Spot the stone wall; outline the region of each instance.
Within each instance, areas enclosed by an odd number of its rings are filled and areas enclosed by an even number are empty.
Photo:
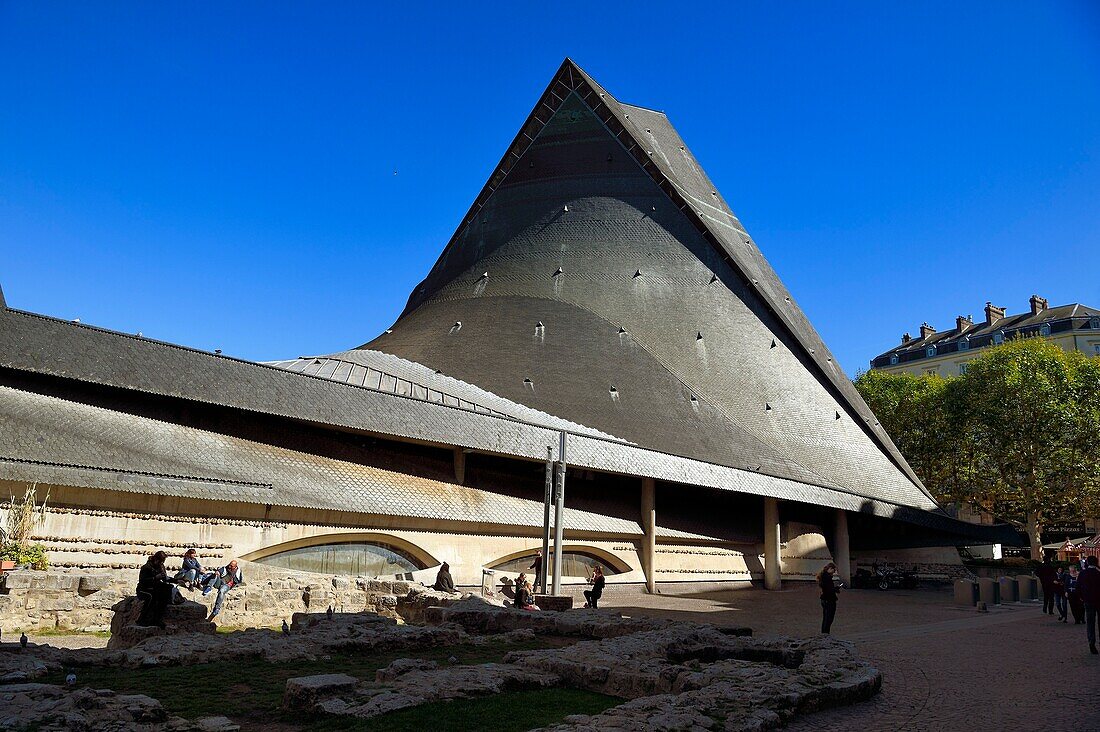
[[[368,611],[396,618],[397,597],[406,595],[411,587],[409,582],[321,575],[288,571],[247,562],[240,562],[246,583],[229,592],[218,623],[237,627],[278,627],[284,619],[289,621],[295,613],[323,611],[332,606],[338,613]],[[107,631],[111,623],[113,606],[125,597],[133,595],[137,577],[136,569],[102,571],[70,570],[46,571],[17,570],[0,576],[0,628],[6,636],[15,631],[39,632],[53,630]],[[185,598],[202,604],[209,610],[215,601],[213,593],[204,598],[199,591],[180,590]]]

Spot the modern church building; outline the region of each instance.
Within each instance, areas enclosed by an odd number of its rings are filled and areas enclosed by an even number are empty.
[[[50,500],[40,535],[55,566],[136,567],[154,549],[196,547],[205,558],[232,557],[333,574],[383,575],[427,569],[447,560],[458,584],[480,584],[483,568],[526,569],[541,543],[545,465],[565,437],[564,575],[579,583],[594,562],[606,566],[610,582],[650,588],[666,584],[810,578],[824,562],[881,558],[958,561],[952,546],[1000,540],[1000,528],[968,525],[946,516],[917,478],[664,114],[618,101],[569,60],[565,61],[396,323],[372,341],[342,352],[260,364],[18,310],[0,301],[0,495],[21,495],[29,483]]]

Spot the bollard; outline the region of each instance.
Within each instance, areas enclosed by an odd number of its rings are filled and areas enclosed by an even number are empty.
[[[969,607],[974,607],[979,598],[977,583],[971,580],[959,579],[954,584],[954,600],[955,604],[961,605]]]
[[[983,577],[978,579],[979,591],[979,596],[980,600],[988,605],[995,605],[1000,603],[1000,587],[998,582],[991,578],[987,578]]]
[[[1035,601],[1039,599],[1038,581],[1037,577],[1030,575],[1018,575],[1016,579],[1019,585],[1019,597],[1021,602],[1028,601]]]
[[[1020,597],[1019,586],[1015,577],[1003,576],[998,579],[1001,602],[1006,603],[1012,602],[1013,603],[1019,602]]]

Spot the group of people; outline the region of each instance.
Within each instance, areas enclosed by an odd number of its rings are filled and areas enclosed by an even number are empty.
[[[214,604],[206,621],[212,621],[222,610],[226,594],[235,587],[243,583],[243,574],[235,559],[224,566],[216,569],[204,569],[195,549],[188,549],[184,554],[181,569],[169,578],[165,564],[168,556],[165,551],[156,551],[139,570],[137,596],[143,599],[142,611],[137,621],[139,625],[164,627],[163,616],[168,605],[182,602],[181,587],[191,590],[201,589],[204,597],[213,592],[217,593]]]
[[[1077,564],[1070,565],[1068,569],[1060,566],[1055,568],[1049,559],[1045,560],[1037,572],[1043,594],[1043,612],[1052,616],[1057,609],[1059,622],[1067,623],[1071,612],[1076,624],[1084,624],[1091,654],[1098,654],[1096,631],[1097,614],[1100,609],[1100,569],[1096,555],[1082,558]]]
[[[534,602],[534,591],[542,585],[545,569],[545,559],[540,549],[536,554],[533,563],[527,568],[534,570],[535,576],[534,583],[528,580],[525,572],[521,572],[514,582],[508,577],[502,578],[500,591],[511,603],[516,608],[531,611],[541,610]],[[592,576],[587,579],[592,588],[583,592],[586,602],[584,608],[597,608],[605,585],[605,579],[601,565],[596,565]],[[455,586],[448,562],[443,562],[438,571],[432,588],[439,591],[451,593],[457,592]]]

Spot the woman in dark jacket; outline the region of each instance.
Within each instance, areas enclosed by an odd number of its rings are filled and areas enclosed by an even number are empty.
[[[584,590],[583,594],[586,599],[585,608],[598,608],[598,602],[602,595],[605,583],[605,578],[600,565],[596,565],[593,576],[588,580],[592,585],[592,590]]]
[[[838,597],[833,578],[837,569],[836,565],[830,562],[817,574],[817,583],[820,589],[820,600],[823,614],[821,632],[825,634],[829,634],[836,610],[836,605]]]
[[[174,586],[168,580],[164,565],[167,555],[165,551],[158,551],[151,556],[139,571],[139,577],[137,587],[137,593],[140,598],[143,593],[149,596],[144,601],[143,608],[138,620],[138,625],[164,627],[163,618],[165,608],[172,599]]]

